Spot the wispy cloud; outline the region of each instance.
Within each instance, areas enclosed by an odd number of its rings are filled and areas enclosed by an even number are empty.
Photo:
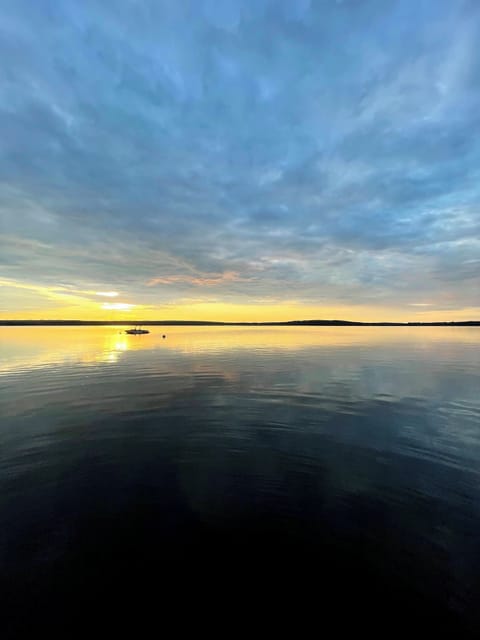
[[[148,282],[148,286],[153,286],[161,284],[168,285],[173,285],[183,283],[190,285],[203,287],[204,286],[214,286],[230,282],[235,282],[247,280],[247,278],[242,276],[238,273],[231,271],[220,274],[210,274],[205,276],[181,275],[173,275],[153,278]]]

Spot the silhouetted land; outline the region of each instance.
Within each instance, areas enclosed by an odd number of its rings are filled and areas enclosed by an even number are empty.
[[[68,320],[29,320],[13,319],[11,320],[0,320],[0,326],[116,326],[133,325],[154,326],[480,326],[480,320],[441,322],[363,322],[340,320],[297,320],[281,322],[217,322],[213,321],[175,320],[145,321],[136,320],[98,321]]]

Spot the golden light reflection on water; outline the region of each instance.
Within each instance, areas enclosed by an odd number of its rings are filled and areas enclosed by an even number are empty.
[[[145,335],[127,335],[124,327],[103,326],[99,327],[4,327],[0,329],[0,373],[59,364],[77,364],[86,366],[97,363],[118,364],[127,351],[156,350],[180,354],[210,354],[248,350],[253,352],[270,351],[300,351],[311,348],[371,347],[388,343],[392,346],[413,343],[419,349],[431,349],[438,343],[470,343],[478,338],[479,328],[443,327],[184,327],[180,326],[150,327],[151,334]]]

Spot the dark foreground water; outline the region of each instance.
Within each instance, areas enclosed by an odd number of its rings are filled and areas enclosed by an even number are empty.
[[[242,628],[248,636],[284,630],[290,634],[334,637],[350,626],[356,635],[375,632],[386,638],[399,629],[458,637],[462,634],[480,635],[480,330],[475,328],[154,328],[149,336],[127,336],[115,328],[0,328],[0,637],[33,637],[43,631],[65,637],[95,637],[101,626],[108,638],[132,623],[135,637],[178,634],[189,624],[196,635],[219,627],[225,638]],[[151,632],[138,632],[142,624]]]

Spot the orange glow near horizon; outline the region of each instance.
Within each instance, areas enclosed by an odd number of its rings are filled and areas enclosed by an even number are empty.
[[[131,304],[127,303],[117,302],[119,303],[105,303],[101,305],[101,308],[105,310],[124,311],[131,311],[136,305]]]
[[[480,320],[480,307],[456,309],[436,309],[433,303],[426,304],[418,303],[392,307],[386,306],[334,304],[315,305],[293,300],[263,303],[250,303],[246,304],[217,301],[189,301],[184,299],[174,303],[150,305],[120,300],[113,302],[100,302],[96,296],[117,297],[121,296],[115,291],[76,291],[59,286],[42,286],[0,279],[0,286],[5,290],[0,295],[3,303],[0,309],[0,320],[70,320],[121,321],[182,320],[240,322],[266,322],[316,319],[384,322]]]
[[[57,306],[41,310],[0,311],[0,320],[74,320],[116,322],[137,320],[152,321],[159,320],[241,322],[282,322],[294,320],[310,320],[314,319],[335,320],[345,320],[365,322],[451,321],[474,320],[480,318],[480,308],[434,311],[420,311],[416,309],[360,306],[317,306],[300,304],[257,305],[251,304],[247,305],[219,303],[199,303],[191,305],[183,304],[156,307],[121,303],[107,304],[90,304],[61,307]],[[128,317],[123,314],[128,313]]]

